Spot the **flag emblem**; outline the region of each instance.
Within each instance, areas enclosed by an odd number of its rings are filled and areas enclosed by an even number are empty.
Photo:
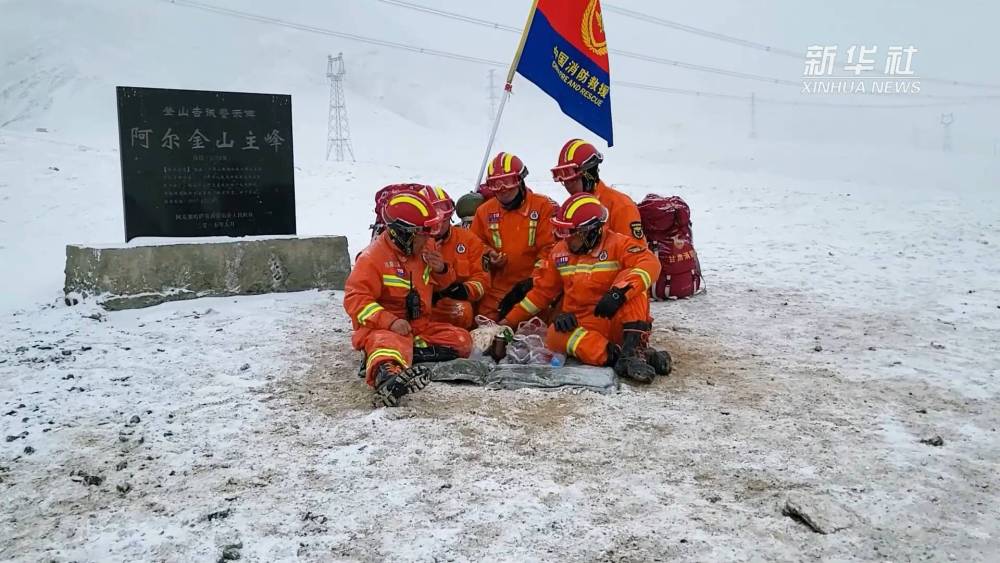
[[[527,34],[523,39],[523,48],[517,62],[516,71],[554,98],[564,113],[605,140],[609,146],[613,146],[610,74],[606,34],[599,0],[538,0],[530,16]]]
[[[584,17],[581,26],[581,33],[584,44],[591,52],[598,56],[605,56],[607,53],[607,47],[606,38],[604,32],[603,18],[598,0],[590,0],[584,13]]]

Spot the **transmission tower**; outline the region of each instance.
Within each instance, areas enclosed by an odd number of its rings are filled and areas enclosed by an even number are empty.
[[[498,97],[497,94],[497,90],[495,86],[495,69],[490,69],[489,74],[489,81],[488,90],[490,102],[490,119],[496,118]]]
[[[951,152],[952,146],[951,126],[954,121],[954,117],[952,113],[947,114],[941,114],[941,118],[940,122],[943,127],[943,152]]]
[[[328,135],[326,159],[330,160],[331,152],[334,152],[336,161],[345,161],[345,152],[349,154],[353,163],[355,159],[350,138],[350,133],[345,96],[343,88],[343,79],[345,72],[343,54],[339,53],[337,57],[328,56],[327,78],[330,82],[330,95],[328,121]]]

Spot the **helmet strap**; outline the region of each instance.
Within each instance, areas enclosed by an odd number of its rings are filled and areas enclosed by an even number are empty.
[[[580,247],[576,249],[570,247],[570,251],[575,254],[582,255],[589,254],[600,242],[602,238],[604,224],[593,228],[587,231]]]
[[[395,244],[398,249],[408,256],[412,255],[413,249],[413,241],[414,237],[413,232],[403,231],[390,225],[387,229],[391,241]]]
[[[599,179],[597,168],[596,167],[590,170],[584,171],[583,170],[581,178],[584,191],[589,193],[593,192]]]
[[[506,210],[510,211],[519,209],[525,200],[526,188],[524,181],[522,179],[517,194],[510,202],[506,203],[500,202],[502,207]]]
[[[584,241],[584,253],[590,253],[597,245],[601,240],[603,232],[603,224],[590,230],[586,235]]]

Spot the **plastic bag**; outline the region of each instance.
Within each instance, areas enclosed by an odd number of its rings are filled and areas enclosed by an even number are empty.
[[[478,350],[481,353],[486,353],[492,345],[494,338],[509,328],[498,324],[484,316],[478,315],[475,319],[478,328],[472,330],[470,333],[472,337],[474,349]]]
[[[513,337],[513,332],[509,327],[498,324],[484,316],[480,315],[475,318],[478,327],[470,332],[473,342],[473,351],[472,356],[490,355],[495,360],[502,360],[506,354],[506,347]]]
[[[544,340],[547,330],[547,325],[542,320],[537,317],[532,317],[530,320],[522,322],[518,325],[515,335],[527,336],[532,335],[536,335],[540,337]]]
[[[545,347],[545,334],[547,330],[546,324],[536,317],[521,323],[513,337],[512,341],[508,343],[505,358],[499,363],[526,365],[549,365],[553,356],[552,352]]]

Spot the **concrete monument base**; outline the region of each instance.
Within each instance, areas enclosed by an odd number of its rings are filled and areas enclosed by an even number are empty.
[[[343,289],[351,267],[346,236],[307,237],[126,247],[99,248],[71,245],[66,247],[65,290],[68,300],[96,298],[101,306],[109,310],[141,308],[171,301],[195,298],[299,291],[314,289]]]

